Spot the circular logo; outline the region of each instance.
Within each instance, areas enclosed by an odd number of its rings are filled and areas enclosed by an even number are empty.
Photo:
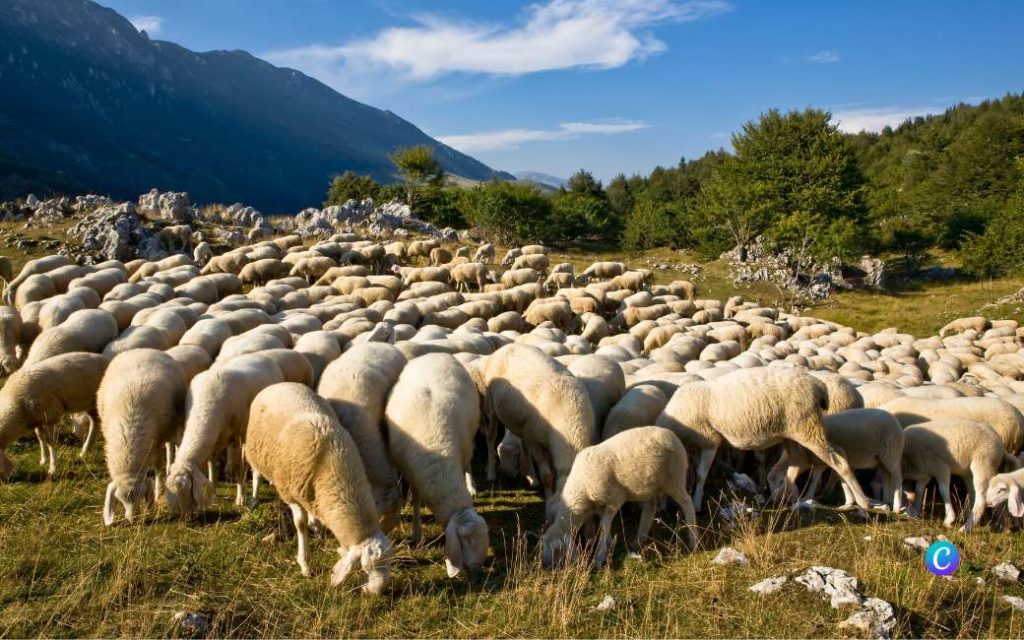
[[[956,547],[950,541],[937,541],[930,545],[926,551],[924,559],[925,567],[934,574],[940,576],[946,576],[950,575],[956,571],[960,563],[960,555]]]

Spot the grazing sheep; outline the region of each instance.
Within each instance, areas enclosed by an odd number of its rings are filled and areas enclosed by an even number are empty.
[[[701,508],[705,482],[718,449],[726,443],[743,450],[761,450],[783,442],[788,450],[797,445],[804,447],[832,468],[850,488],[859,507],[869,509],[869,503],[844,456],[827,441],[821,413],[829,408],[825,385],[807,374],[790,369],[754,368],[738,370],[711,381],[691,383],[678,388],[655,423],[675,432],[686,445],[700,451],[696,472],[697,482],[693,497],[697,510]]]
[[[625,266],[621,263],[604,261],[605,262],[595,262],[585,269],[580,276],[582,281],[610,280],[623,274],[625,270]]]
[[[473,438],[480,422],[479,403],[465,400],[478,392],[474,381],[460,363],[450,355],[438,353],[414,358],[403,370],[393,388],[385,410],[389,450],[397,468],[412,487],[414,512],[414,541],[420,539],[419,502],[425,501],[445,530],[446,569],[452,578],[462,570],[474,571],[480,568],[486,558],[489,543],[487,524],[475,510],[467,483],[473,450]]]
[[[382,426],[386,397],[408,361],[394,345],[376,342],[369,342],[354,346],[328,365],[321,376],[317,392],[328,401],[344,427],[349,430],[361,455],[381,519],[382,528],[386,534],[397,524],[403,500],[399,485],[397,472],[388,457]]]
[[[522,255],[522,250],[519,248],[510,248],[503,257],[500,263],[503,266],[510,266],[514,261],[516,259]]]
[[[243,267],[237,275],[244,284],[257,285],[262,285],[267,283],[272,280],[288,276],[291,266],[279,259],[267,258],[254,261],[247,264]]]
[[[882,476],[883,484],[883,496],[897,513],[903,508],[901,460],[904,445],[903,426],[887,411],[870,408],[849,410],[826,416],[823,420],[828,441],[843,451],[853,469],[878,469]],[[806,492],[812,497],[823,473],[828,470],[828,466],[805,450],[796,447],[783,451],[781,457],[768,473],[769,486],[776,496],[796,496],[795,481],[802,471],[812,470],[812,480]],[[854,506],[854,498],[848,487],[844,483],[845,507]]]
[[[493,263],[495,259],[495,247],[490,243],[484,243],[479,246],[477,250],[473,255],[472,262],[487,264]]]
[[[994,475],[989,481],[985,496],[987,505],[994,507],[1006,502],[1010,515],[1016,518],[1024,517],[1024,497],[1021,490],[1024,483],[1024,468],[1011,472]]]
[[[999,435],[987,425],[961,418],[919,422],[904,429],[904,448],[902,460],[903,479],[915,481],[915,501],[912,508],[912,515],[920,517],[922,511],[925,488],[929,480],[935,478],[945,509],[944,525],[951,526],[955,523],[956,515],[950,495],[950,479],[952,475],[960,476],[967,484],[971,505],[963,526],[963,532],[969,532],[982,515],[986,506],[986,492],[991,478],[997,475],[1000,467],[1008,457]]]
[[[515,259],[509,269],[514,270],[526,268],[531,268],[544,275],[548,270],[550,262],[547,255],[538,253],[539,254],[525,254]]]
[[[476,286],[479,291],[483,291],[484,287],[487,284],[488,270],[485,264],[474,262],[456,265],[451,271],[451,280],[457,291],[462,291],[469,292],[471,284]]]
[[[538,464],[541,483],[548,498],[564,485],[577,453],[597,440],[593,411],[585,385],[560,363],[537,349],[526,345],[513,344],[501,348],[489,357],[484,370],[483,380],[486,385],[485,406],[488,419],[496,419],[521,438]]]
[[[434,247],[429,254],[429,261],[431,265],[436,267],[451,262],[453,258],[453,256],[451,252],[441,247]]]
[[[14,468],[6,453],[6,448],[19,438],[35,432],[48,452],[49,467],[48,472],[51,477],[56,473],[56,426],[65,414],[94,411],[96,403],[96,392],[107,366],[106,358],[92,353],[70,353],[53,357],[39,363],[27,364],[13,374],[0,389],[0,480],[8,480],[13,474]],[[89,446],[93,435],[91,430],[82,449],[83,455]]]
[[[604,442],[586,448],[579,452],[564,487],[556,499],[554,522],[542,538],[542,555],[545,566],[551,566],[568,546],[573,533],[594,515],[600,516],[600,533],[595,561],[599,565],[605,564],[612,546],[611,533],[612,521],[625,502],[639,502],[643,504],[634,548],[638,550],[645,544],[660,497],[669,496],[682,508],[689,547],[696,548],[696,519],[693,503],[686,489],[688,458],[684,446],[670,430],[647,425],[623,432]]]
[[[136,349],[118,355],[112,359],[99,386],[96,403],[105,445],[106,461],[111,480],[107,486],[103,515],[103,523],[109,527],[114,521],[114,498],[124,507],[126,519],[131,523],[137,509],[154,499],[154,486],[146,476],[150,467],[156,471],[155,487],[159,490],[164,462],[160,459],[165,450],[165,444],[175,442],[183,426],[185,398],[187,383],[181,368],[172,357],[155,349]]]
[[[22,319],[17,309],[9,306],[0,306],[0,375],[9,376],[15,372],[20,366],[17,350],[22,341]]]
[[[55,356],[75,352],[84,352],[99,353],[118,336],[117,322],[109,312],[99,309],[84,309],[72,313],[65,322],[58,326],[42,332],[32,345],[24,361],[24,365],[34,364]]]
[[[213,497],[213,486],[201,469],[220,452],[230,447],[229,457],[235,464],[237,490],[235,503],[241,506],[243,501],[244,466],[240,464],[250,404],[259,391],[273,384],[284,381],[284,375],[272,359],[259,354],[250,354],[237,357],[220,366],[197,375],[190,383],[185,402],[186,421],[182,440],[166,480],[166,498],[171,511],[184,515],[188,515],[209,505]]]
[[[28,304],[45,300],[56,295],[58,291],[52,279],[47,274],[36,274],[28,277],[18,288],[17,292],[14,293],[12,302],[14,307],[21,312]],[[6,290],[10,292],[10,287]]]
[[[378,517],[372,494],[354,441],[338,420],[328,403],[305,386],[293,383],[281,383],[264,388],[253,400],[246,430],[247,436],[245,455],[255,474],[266,477],[275,488],[279,496],[291,509],[298,540],[297,560],[303,575],[310,575],[307,549],[308,527],[311,518],[321,523],[338,539],[340,558],[332,570],[331,586],[338,586],[355,570],[361,568],[369,578],[363,590],[380,595],[390,575],[391,544],[378,525]]]
[[[1002,438],[1003,445],[1010,454],[1015,454],[1020,451],[1024,440],[1024,416],[1012,405],[1000,399],[985,397],[981,398],[971,397],[944,399],[932,399],[903,397],[892,400],[881,407],[895,416],[905,428],[911,425],[932,420],[952,418],[980,422],[989,426]]]
[[[14,280],[9,281],[3,293],[3,303],[7,305],[11,305],[15,303],[15,295],[19,287],[30,277],[34,275],[46,273],[71,264],[68,258],[62,255],[52,255],[27,262]]]
[[[596,425],[603,425],[611,409],[620,399],[625,392],[625,377],[621,368],[616,362],[599,355],[585,355],[573,360],[567,367],[570,372],[583,382],[590,400]]]
[[[664,409],[668,402],[668,397],[654,384],[637,384],[624,393],[615,405],[610,410],[604,422],[602,433],[602,440],[606,440],[626,430],[653,424]]]
[[[851,410],[864,408],[864,400],[855,387],[842,375],[826,371],[810,371],[809,373],[824,383],[827,389],[829,401],[828,409],[825,411],[828,416]]]

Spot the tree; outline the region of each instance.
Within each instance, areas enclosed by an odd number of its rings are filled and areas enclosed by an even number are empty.
[[[459,206],[467,223],[478,228],[494,242],[505,244],[521,244],[537,241],[549,241],[554,235],[551,223],[551,201],[535,188],[527,184],[498,181],[491,181],[479,185],[465,192],[459,200]]]
[[[439,186],[443,184],[445,174],[443,166],[434,156],[432,147],[425,145],[416,145],[416,146],[400,148],[391,155],[391,159],[401,177],[406,189],[406,203],[411,206],[415,205],[417,189],[425,185]]]
[[[983,234],[969,234],[963,244],[962,253],[964,270],[972,275],[991,278],[1007,275],[1024,273],[1024,158],[1018,158],[1015,163],[1015,169],[1017,174],[1018,190],[1009,200],[1000,213],[992,219]]]
[[[626,221],[623,237],[623,244],[630,248],[641,249],[675,245],[680,238],[683,228],[678,204],[660,201],[649,192],[644,191],[637,197]]]
[[[600,199],[607,199],[607,196],[600,181],[596,180],[590,172],[580,169],[568,179],[564,190],[571,193],[589,196]]]
[[[324,206],[342,205],[352,199],[360,201],[366,198],[376,198],[382,187],[370,176],[361,176],[346,170],[343,174],[334,178],[329,188]]]

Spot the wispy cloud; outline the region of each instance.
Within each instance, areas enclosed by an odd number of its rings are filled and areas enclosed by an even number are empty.
[[[826,64],[839,62],[841,59],[839,53],[833,50],[823,50],[807,56],[806,55],[805,60],[812,63]]]
[[[149,35],[153,35],[159,33],[162,26],[163,18],[159,16],[136,16],[129,19],[132,25],[139,31],[146,31]]]
[[[428,15],[414,16],[415,26],[387,28],[369,38],[334,46],[317,44],[263,54],[271,63],[297,68],[332,85],[344,84],[349,74],[390,73],[404,80],[427,81],[447,74],[460,73],[513,76],[560,69],[583,68],[612,69],[663,51],[668,47],[650,32],[656,25],[697,21],[730,11],[733,6],[724,0],[548,0],[530,6],[519,20],[498,24],[487,24]]]
[[[466,153],[517,148],[520,144],[528,142],[567,140],[586,135],[612,135],[633,132],[650,127],[646,122],[620,119],[609,119],[586,122],[573,122],[561,123],[556,129],[507,129],[456,135],[436,136],[441,142]]]
[[[933,105],[926,106],[896,106],[869,108],[855,108],[833,112],[832,122],[842,131],[849,133],[857,133],[861,131],[879,132],[886,126],[897,127],[907,119],[945,111],[946,107]]]

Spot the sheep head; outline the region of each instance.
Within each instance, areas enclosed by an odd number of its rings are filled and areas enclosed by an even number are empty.
[[[165,482],[168,506],[171,511],[184,515],[191,514],[194,510],[206,508],[212,501],[214,494],[214,486],[197,467],[190,463],[184,463],[180,465],[176,463],[171,469]]]
[[[361,588],[366,592],[375,595],[380,595],[390,575],[390,561],[392,553],[390,542],[384,534],[378,531],[374,535],[359,543],[348,548],[339,548],[338,552],[341,557],[333,568],[331,582],[332,586],[337,587],[347,579],[354,569],[361,568],[367,575],[367,583]]]
[[[986,501],[991,507],[1006,502],[1010,514],[1014,517],[1020,517],[1024,516],[1024,497],[1018,484],[1011,479],[1007,479],[1005,474],[1001,474],[993,477],[990,481],[986,493]]]
[[[449,577],[455,577],[461,570],[476,571],[482,566],[486,558],[489,545],[489,537],[487,524],[481,516],[472,508],[465,508],[455,513],[449,520],[445,530],[446,567]]]

